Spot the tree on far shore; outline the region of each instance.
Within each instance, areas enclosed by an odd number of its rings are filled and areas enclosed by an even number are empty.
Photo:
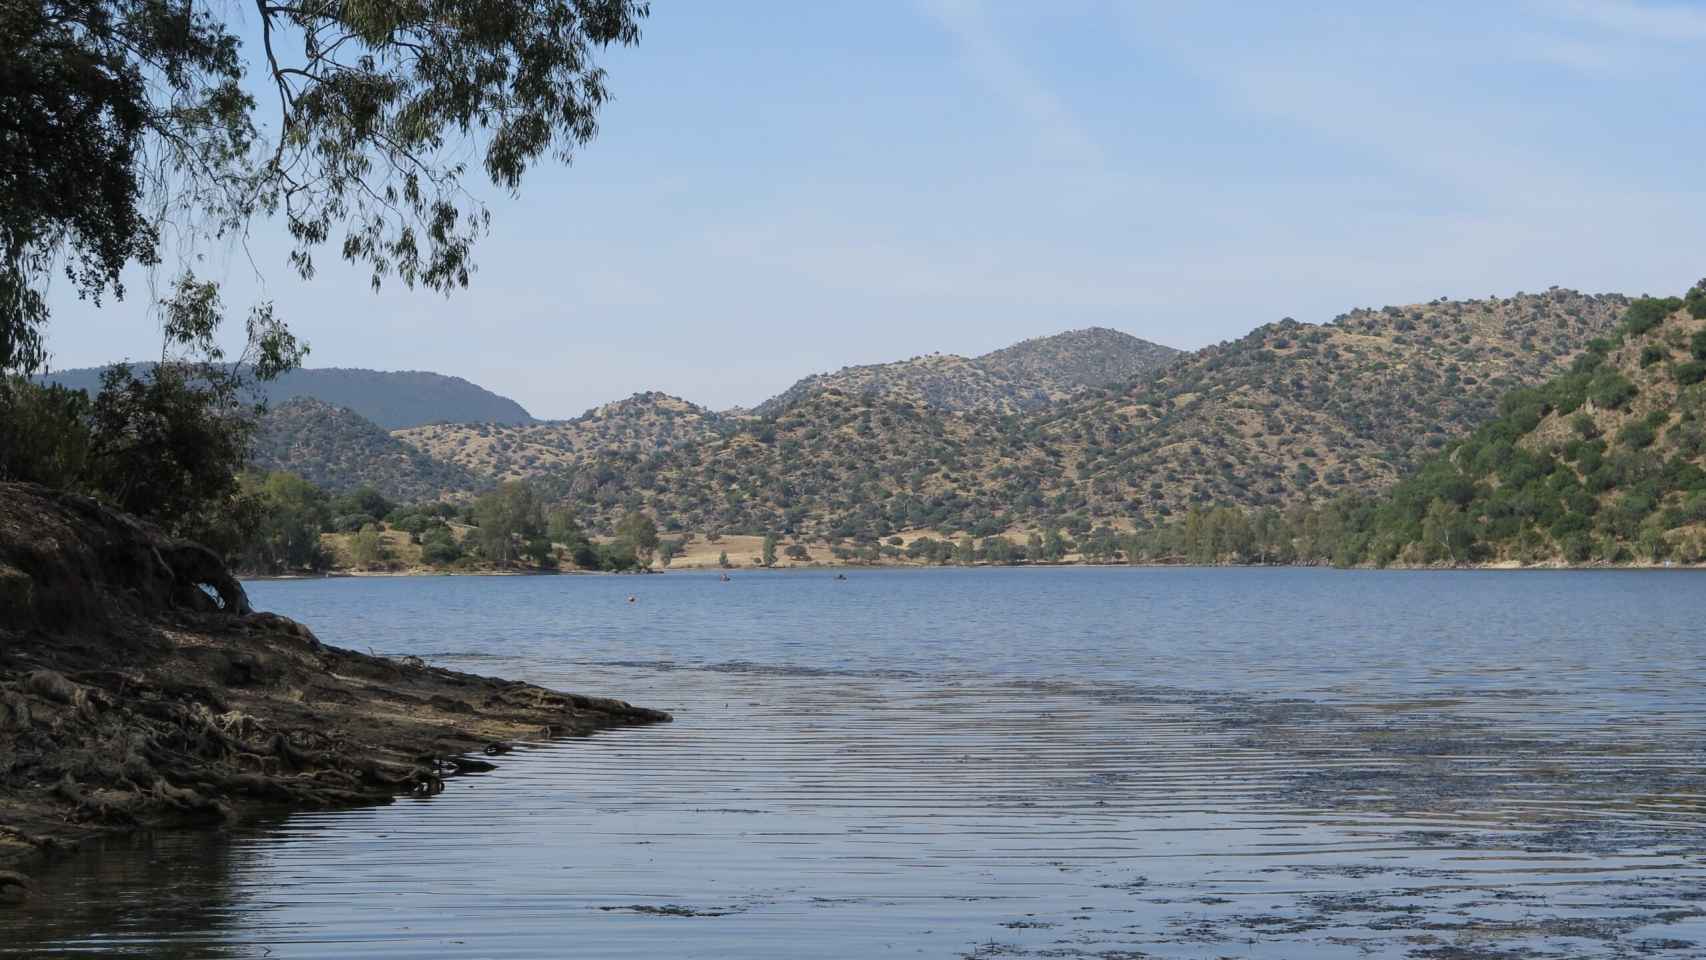
[[[543,530],[542,509],[534,489],[525,481],[509,481],[475,501],[474,514],[478,525],[477,540],[486,559],[499,564],[511,564],[523,554],[517,541],[525,542],[536,538]]]
[[[631,511],[620,520],[616,527],[616,535],[619,541],[628,548],[642,568],[649,568],[660,542],[656,522],[648,515],[641,511]]]

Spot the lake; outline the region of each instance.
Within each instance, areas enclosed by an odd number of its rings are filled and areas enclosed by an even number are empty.
[[[1261,569],[1062,568],[821,571],[682,573],[661,576],[347,579],[249,584],[255,604],[307,622],[325,642],[671,709],[676,722],[524,747],[489,774],[452,780],[443,795],[364,810],[303,813],[220,831],[158,832],[96,844],[43,873],[40,904],[0,914],[0,956],[639,958],[1097,957],[1446,958],[1706,956],[1706,575],[1698,572],[1392,572]]]

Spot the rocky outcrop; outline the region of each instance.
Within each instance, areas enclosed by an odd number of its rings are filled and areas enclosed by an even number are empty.
[[[403,793],[434,794],[450,776],[490,769],[512,740],[584,735],[602,728],[669,720],[667,713],[431,667],[414,658],[386,658],[323,645],[307,627],[279,615],[252,611],[246,593],[214,554],[88,499],[25,485],[0,484],[0,903],[26,899],[31,884],[7,868],[100,831],[147,825],[228,820],[258,806],[329,806],[384,802]]]
[[[240,584],[213,552],[200,545],[170,538],[154,526],[106,507],[91,498],[26,484],[0,483],[0,624],[15,628],[27,625],[50,630],[109,620],[115,615],[159,613],[172,610],[246,614],[252,609]]]

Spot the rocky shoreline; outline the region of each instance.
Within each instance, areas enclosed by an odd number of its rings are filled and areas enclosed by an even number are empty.
[[[251,611],[241,586],[209,552],[81,497],[21,484],[0,484],[0,902],[22,902],[30,897],[29,865],[94,835],[141,828],[225,822],[265,810],[386,803],[399,795],[437,793],[448,777],[491,769],[513,741],[585,735],[611,727],[669,721],[669,714],[609,699],[586,697],[322,645],[308,628],[285,617]]]

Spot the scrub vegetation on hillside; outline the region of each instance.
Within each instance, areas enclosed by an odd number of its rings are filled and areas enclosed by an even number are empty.
[[[1563,374],[1539,385],[1511,390],[1500,400],[1498,415],[1420,466],[1414,474],[1380,497],[1348,497],[1315,509],[1251,512],[1228,507],[1194,510],[1180,521],[1133,539],[1135,558],[1222,562],[1316,562],[1375,564],[1706,562],[1706,280],[1680,298],[1642,298],[1630,304],[1615,332],[1592,341]]]

